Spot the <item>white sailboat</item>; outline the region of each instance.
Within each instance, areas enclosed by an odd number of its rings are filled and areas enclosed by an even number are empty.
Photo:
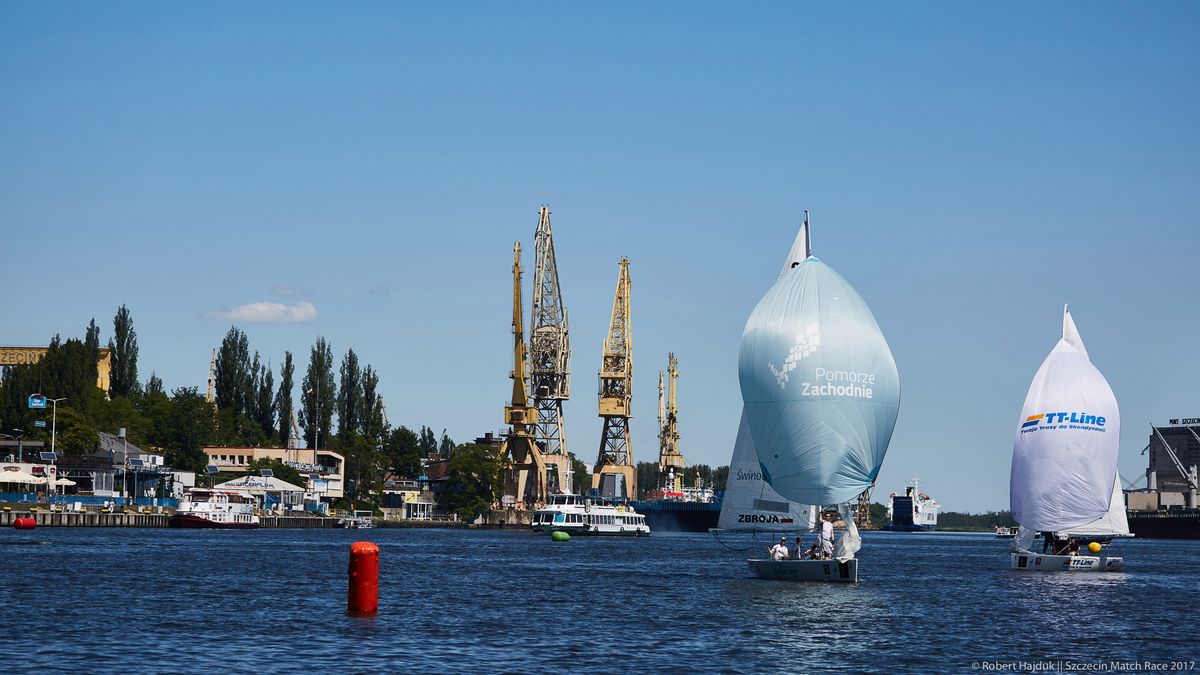
[[[856,582],[858,574],[857,552],[861,543],[848,503],[872,485],[882,463],[895,424],[900,394],[899,378],[891,351],[865,301],[845,279],[812,255],[807,214],[780,278],[759,302],[746,323],[739,358],[739,377],[744,405],[743,418],[748,437],[738,446],[754,448],[761,477],[787,503],[837,506],[847,529],[837,544],[833,560],[747,560],[755,575],[769,579]]]
[[[1123,557],[1107,555],[1043,555],[1030,550],[1036,532],[1056,532],[1098,539],[1129,534],[1117,470],[1120,424],[1117,402],[1104,376],[1091,363],[1068,307],[1064,309],[1062,337],[1042,364],[1032,382],[1024,404],[1015,437],[1010,482],[1010,503],[1015,520],[1020,526],[1010,554],[1011,569],[1039,571],[1120,571],[1124,565]]]

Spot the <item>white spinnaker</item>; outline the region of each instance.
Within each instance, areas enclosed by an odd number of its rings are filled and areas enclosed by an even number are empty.
[[[1092,522],[1079,527],[1073,527],[1066,533],[1070,536],[1101,537],[1126,536],[1130,534],[1126,511],[1126,505],[1119,478],[1116,478],[1114,483],[1108,509],[1104,515]]]
[[[1106,380],[1090,361],[1069,310],[1065,308],[1062,337],[1036,373],[1024,403],[1014,442],[1010,481],[1010,504],[1014,519],[1025,528],[1037,531],[1061,531],[1083,526],[1103,516],[1108,510],[1116,477],[1120,427],[1117,402]]]
[[[727,483],[718,524],[718,529],[734,531],[793,532],[810,531],[815,526],[817,509],[813,506],[801,505],[783,498],[764,481],[744,411],[743,411],[729,468]]]

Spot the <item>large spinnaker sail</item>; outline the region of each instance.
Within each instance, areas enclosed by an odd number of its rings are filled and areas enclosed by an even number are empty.
[[[1103,376],[1090,361],[1069,310],[1064,308],[1063,336],[1037,371],[1024,403],[1015,436],[1010,479],[1010,504],[1014,519],[1026,529],[1041,531],[1073,530],[1101,518],[1109,509],[1116,477],[1120,429],[1119,411],[1114,394]]]
[[[869,308],[854,288],[831,268],[813,256],[786,270],[756,306],[746,325],[740,349],[739,373],[744,409],[765,479],[784,499],[805,504],[832,504],[850,501],[872,485],[884,458],[898,414],[900,385],[894,358]]]
[[[798,532],[812,529],[816,521],[816,507],[794,503],[784,498],[764,482],[744,411],[739,425],[718,524],[718,529],[734,531]]]

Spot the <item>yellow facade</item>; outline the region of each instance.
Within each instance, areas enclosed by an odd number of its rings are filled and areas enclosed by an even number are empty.
[[[5,346],[0,348],[0,366],[7,365],[32,365],[38,363],[48,351],[48,347],[31,347]],[[111,355],[109,348],[100,348],[97,364],[98,373],[97,386],[108,394],[110,387]]]

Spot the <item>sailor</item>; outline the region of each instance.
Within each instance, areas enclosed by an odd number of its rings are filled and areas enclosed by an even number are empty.
[[[786,536],[780,538],[779,543],[769,548],[768,550],[772,560],[785,560],[788,556],[788,549]]]
[[[1070,557],[1073,556],[1079,555],[1080,549],[1079,543],[1077,541],[1073,536],[1067,541],[1066,551],[1066,555]]]
[[[1043,545],[1042,553],[1045,555],[1048,549],[1053,553],[1054,532],[1050,531],[1042,531]]]
[[[834,527],[829,516],[823,513],[822,518],[820,538],[823,558],[828,559],[832,557],[834,546]]]
[[[789,557],[792,559],[802,559],[802,537],[798,533],[794,538],[793,546]]]

